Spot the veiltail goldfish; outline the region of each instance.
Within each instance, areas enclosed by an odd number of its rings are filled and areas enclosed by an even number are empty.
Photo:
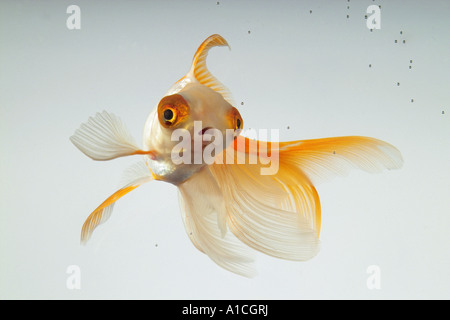
[[[152,180],[167,181],[178,187],[183,220],[188,236],[197,249],[209,256],[218,265],[230,271],[245,276],[252,276],[254,272],[251,255],[252,249],[277,258],[300,261],[312,258],[318,252],[321,221],[321,210],[319,197],[314,184],[320,178],[343,174],[353,167],[370,172],[401,167],[403,161],[400,152],[393,146],[383,141],[368,137],[352,136],[281,142],[263,142],[240,136],[244,122],[239,112],[234,106],[229,91],[207,70],[206,59],[209,50],[216,46],[229,46],[225,39],[219,35],[212,35],[203,42],[195,53],[192,65],[188,73],[174,84],[151,112],[145,124],[142,149],[138,146],[118,117],[104,111],[95,115],[77,129],[70,139],[78,149],[94,160],[107,160],[130,155],[142,155],[142,161],[128,170],[128,182],[96,208],[86,219],[81,232],[81,243],[87,242],[96,227],[108,219],[117,200],[139,186]],[[270,159],[275,159],[278,163],[272,173],[261,174]],[[214,161],[207,161],[204,154],[209,154]],[[190,137],[187,141],[179,138],[185,134]]]

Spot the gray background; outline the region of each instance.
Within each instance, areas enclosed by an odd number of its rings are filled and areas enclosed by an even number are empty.
[[[448,75],[450,71],[449,1],[234,1],[0,1],[0,299],[72,299],[125,298],[167,299],[264,299],[359,298],[363,299],[450,298],[450,196],[450,100]],[[206,37],[216,32],[224,36],[233,50],[214,48],[207,63],[210,69],[231,91],[248,128],[279,128],[281,141],[348,135],[372,136],[393,143],[402,153],[406,163],[401,170],[372,175],[357,171],[317,186],[323,209],[322,246],[318,256],[307,262],[291,262],[257,255],[258,276],[250,280],[222,270],[190,243],[181,220],[176,187],[156,181],[142,186],[119,201],[110,220],[98,228],[87,246],[79,245],[80,228],[88,214],[117,189],[122,173],[136,158],[124,158],[108,162],[95,162],[86,157],[70,143],[69,138],[82,122],[98,111],[107,110],[119,115],[139,142],[147,115],[169,87],[188,71],[195,50]],[[364,18],[368,5],[381,5],[381,29],[370,32]],[[81,7],[81,30],[69,30],[66,26],[67,8],[72,3]],[[81,290],[66,288],[67,267],[76,264],[81,270]],[[381,271],[381,289],[369,290],[366,285],[369,265],[378,265]]]

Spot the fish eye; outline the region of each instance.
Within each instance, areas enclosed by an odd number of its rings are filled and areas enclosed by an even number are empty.
[[[232,107],[231,108],[228,112],[227,116],[226,117],[228,121],[229,128],[235,130],[242,130],[244,123],[242,118],[239,112],[236,108]]]
[[[166,128],[173,128],[181,122],[188,116],[189,112],[189,107],[187,103],[182,96],[178,94],[173,95],[164,97],[160,102],[158,106],[158,115],[159,121],[162,126]]]
[[[241,117],[239,116],[241,115],[236,115],[234,123],[235,127],[234,130],[241,130],[243,127],[243,122]]]
[[[171,122],[174,118],[174,113],[172,109],[170,108],[168,108],[164,111],[163,116],[164,114],[164,119],[167,121]]]
[[[163,118],[166,125],[169,126],[173,124],[176,121],[177,117],[177,112],[172,106],[168,105],[169,106],[165,106],[163,113]]]

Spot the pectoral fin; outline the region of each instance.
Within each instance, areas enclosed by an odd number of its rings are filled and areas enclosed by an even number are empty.
[[[152,151],[144,151],[140,149],[126,127],[119,118],[113,114],[103,111],[102,113],[98,113],[80,126],[70,138],[73,144],[86,155],[92,159],[101,161],[114,159],[119,157],[138,154],[148,154],[152,156]]]

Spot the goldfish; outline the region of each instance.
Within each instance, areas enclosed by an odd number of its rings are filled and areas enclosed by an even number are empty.
[[[206,61],[209,50],[214,47],[230,47],[221,35],[214,34],[202,42],[195,54],[190,68],[186,75],[173,84],[149,114],[144,126],[142,147],[139,147],[120,118],[105,111],[98,113],[80,126],[69,139],[82,152],[93,160],[104,161],[126,156],[137,155],[141,160],[126,171],[126,180],[122,186],[95,209],[86,219],[81,229],[81,243],[86,244],[95,228],[109,218],[116,201],[141,185],[154,180],[171,183],[178,188],[182,217],[187,235],[195,247],[224,269],[246,277],[255,276],[254,253],[259,252],[277,258],[296,261],[305,261],[317,255],[320,246],[321,212],[320,200],[315,185],[323,179],[338,175],[345,175],[351,168],[358,168],[370,173],[401,168],[403,161],[401,154],[397,148],[388,143],[371,137],[355,136],[346,136],[282,142],[256,140],[242,135],[244,122],[227,88],[216,79],[207,68]],[[277,164],[268,172],[263,172],[272,160]]]

